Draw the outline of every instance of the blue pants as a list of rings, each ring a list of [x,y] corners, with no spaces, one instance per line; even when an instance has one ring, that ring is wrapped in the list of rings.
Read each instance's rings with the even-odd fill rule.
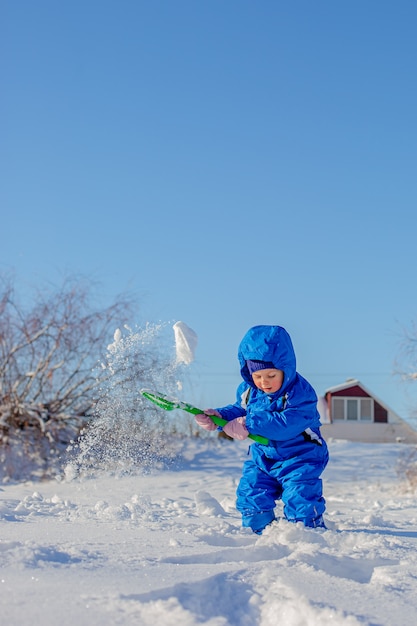
[[[327,447],[325,443],[321,446],[310,444],[303,454],[285,460],[267,459],[256,445],[252,445],[252,458],[244,463],[242,476],[237,489],[237,500],[236,505],[242,516],[242,525],[260,533],[271,522],[275,519],[274,509],[276,505],[276,501],[282,499],[284,506],[284,514],[287,520],[294,522],[300,521],[311,527],[324,526],[322,515],[325,510],[325,501],[322,494],[322,481],[320,477],[328,461]]]

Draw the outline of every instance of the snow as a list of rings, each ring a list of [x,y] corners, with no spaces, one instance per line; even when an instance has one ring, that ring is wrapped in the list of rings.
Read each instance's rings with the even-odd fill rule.
[[[173,465],[119,476],[106,471],[89,478],[3,485],[0,491],[0,587],[3,623],[84,626],[137,625],[278,626],[358,626],[415,626],[417,615],[417,511],[414,494],[396,470],[416,448],[402,444],[363,444],[329,440],[330,462],[324,474],[328,530],[306,528],[278,519],[259,537],[240,527],[240,517],[234,506],[234,494],[248,448],[247,444],[209,437],[177,439],[178,453]]]
[[[173,326],[175,339],[176,359],[176,364],[182,363],[189,365],[194,361],[198,338],[196,333],[182,321],[178,321]]]

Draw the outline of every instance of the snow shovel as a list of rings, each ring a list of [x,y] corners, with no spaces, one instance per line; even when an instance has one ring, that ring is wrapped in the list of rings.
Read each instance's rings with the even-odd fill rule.
[[[162,394],[156,393],[146,389],[142,389],[140,392],[144,397],[151,401],[164,410],[168,410],[180,409],[195,415],[200,414],[206,414],[203,410],[197,408],[187,403],[176,400]],[[265,445],[269,445],[269,440],[261,435],[249,434],[249,438],[257,442]],[[215,425],[222,427],[228,423],[228,421],[215,415],[208,415]]]

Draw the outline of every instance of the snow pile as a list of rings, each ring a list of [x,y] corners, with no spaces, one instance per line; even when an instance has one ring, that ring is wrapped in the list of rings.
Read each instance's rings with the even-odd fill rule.
[[[179,321],[174,324],[173,327],[175,337],[176,357],[176,363],[178,364],[183,363],[188,365],[194,361],[198,338],[195,332],[183,322]]]
[[[214,438],[188,440],[181,462],[172,470],[155,469],[145,475],[115,477],[105,473],[94,479],[3,486],[0,496],[0,523],[2,527],[0,546],[2,617],[4,623],[76,626],[184,625],[233,626],[414,626],[417,613],[417,513],[415,498],[397,474],[398,462],[408,447],[403,444],[358,444],[330,441],[330,461],[324,476],[328,530],[306,528],[278,519],[259,537],[242,528],[234,503],[235,491],[247,453],[247,445]]]

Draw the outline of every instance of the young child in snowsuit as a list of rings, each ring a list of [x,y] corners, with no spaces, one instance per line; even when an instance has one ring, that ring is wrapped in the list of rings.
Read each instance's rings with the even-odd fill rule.
[[[323,517],[325,506],[320,477],[328,461],[328,448],[321,436],[316,393],[310,384],[296,370],[296,359],[290,336],[285,329],[279,326],[255,326],[248,331],[240,343],[238,354],[243,382],[238,386],[236,403],[217,409],[209,409],[203,414],[195,416],[197,423],[207,430],[216,430],[215,426],[208,415],[217,415],[229,421],[222,429],[228,435],[241,441],[251,433],[265,436],[270,444],[252,443],[251,448],[251,458],[244,463],[242,476],[238,485],[236,505],[242,516],[242,525],[259,534],[275,519],[274,509],[278,500],[282,499],[284,515],[289,522],[303,522],[305,526],[325,528]]]

